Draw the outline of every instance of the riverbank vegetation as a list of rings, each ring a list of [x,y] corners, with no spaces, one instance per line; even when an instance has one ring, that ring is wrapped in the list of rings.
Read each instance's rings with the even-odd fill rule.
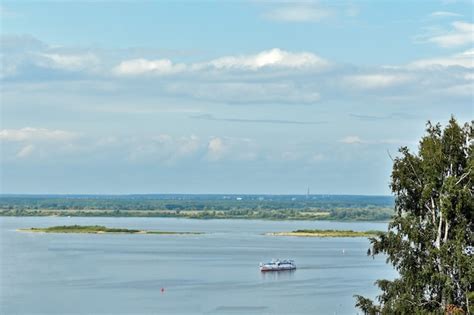
[[[65,216],[88,217],[165,217],[178,218],[201,219],[253,219],[276,220],[323,220],[346,221],[388,221],[393,214],[393,209],[383,208],[381,209],[337,209],[329,211],[323,211],[315,210],[309,211],[287,210],[239,210],[219,211],[197,210],[181,211],[159,210],[98,210],[89,209],[79,210],[69,209],[65,210],[37,209],[0,209],[0,216]]]
[[[88,234],[91,233],[95,234],[110,233],[141,234],[162,234],[166,235],[171,234],[203,234],[198,232],[182,232],[160,231],[152,231],[132,229],[120,228],[108,228],[104,226],[97,225],[89,226],[72,225],[68,226],[57,226],[42,228],[33,228],[19,229],[19,231],[28,232],[56,233],[84,233]]]
[[[316,195],[312,196],[290,195],[283,196],[261,195],[159,195],[95,196],[23,196],[5,195],[0,197],[0,216],[81,216],[120,217],[169,217],[199,219],[257,219],[280,220],[327,220],[350,221],[388,221],[393,214],[393,201],[392,197],[376,196],[334,196]]]
[[[304,229],[302,230],[297,230],[290,232],[278,232],[268,233],[265,235],[278,236],[286,236],[307,237],[373,237],[381,235],[384,232],[371,230],[367,231],[340,230],[331,230],[309,229]]]

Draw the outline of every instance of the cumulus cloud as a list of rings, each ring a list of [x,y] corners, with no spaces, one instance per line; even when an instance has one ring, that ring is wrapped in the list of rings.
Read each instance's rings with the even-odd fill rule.
[[[91,53],[79,54],[50,53],[42,53],[38,55],[44,58],[38,60],[39,64],[43,66],[59,69],[70,70],[85,70],[89,68],[93,68],[99,64],[99,58],[95,55]]]
[[[134,89],[146,97],[173,99],[195,103],[197,101],[230,104],[284,104],[291,105],[314,104],[334,100],[345,101],[358,97],[380,101],[389,98],[407,101],[428,101],[430,96],[437,100],[457,92],[462,96],[469,96],[466,91],[470,83],[469,72],[473,67],[473,49],[447,56],[433,57],[414,61],[404,65],[362,67],[357,65],[337,64],[308,51],[292,51],[276,48],[261,51],[254,54],[232,55],[200,62],[180,63],[174,60],[149,58],[127,59],[120,52],[121,61],[105,58],[93,50],[82,52],[69,48],[53,47],[28,36],[14,36],[1,39],[6,43],[5,56],[0,75],[7,83],[20,84],[32,80],[41,81],[49,94],[57,86],[46,80],[53,80],[71,91],[85,90],[90,87],[100,93],[108,93],[125,89]],[[110,104],[99,104],[93,111],[126,112],[140,114],[157,113],[158,109],[153,105],[143,108],[129,105],[128,109]],[[77,85],[77,78],[81,78],[81,84]]]
[[[212,161],[219,161],[224,159],[229,160],[254,160],[257,156],[257,150],[256,145],[253,140],[242,138],[220,137],[211,137],[207,144],[207,152],[206,156],[207,160]]]
[[[0,75],[2,78],[29,79],[37,79],[38,75],[42,80],[47,79],[54,79],[62,74],[69,78],[73,74],[77,76],[97,73],[101,66],[101,58],[94,52],[81,49],[75,49],[49,45],[29,35],[2,35],[0,38],[0,46],[2,47]]]
[[[276,48],[263,51],[256,54],[233,56],[227,56],[200,63],[192,63],[188,64],[180,63],[174,63],[170,60],[166,59],[149,60],[141,58],[140,59],[124,60],[114,67],[112,71],[115,75],[124,76],[157,75],[171,75],[185,72],[190,75],[201,73],[212,70],[229,71],[255,71],[263,69],[285,70],[300,70],[304,69],[313,70],[320,70],[327,69],[330,64],[328,61],[310,52],[290,52]]]
[[[452,30],[451,30],[439,35],[435,35],[428,38],[427,41],[435,44],[441,47],[447,48],[461,46],[474,43],[474,24],[462,21],[456,21],[452,23]]]
[[[190,135],[192,136],[184,137],[180,137],[177,141],[178,145],[178,149],[177,151],[178,155],[183,156],[184,154],[184,156],[192,154],[196,152],[200,149],[201,143],[200,138],[194,135]]]
[[[4,129],[0,130],[0,140],[7,141],[17,142],[36,141],[68,141],[78,137],[79,135],[75,133],[67,131],[61,130],[54,130],[43,128],[36,128],[27,127],[20,129]]]
[[[208,155],[209,159],[214,160],[219,160],[225,153],[227,149],[226,146],[223,141],[222,138],[218,137],[213,137],[209,142],[207,147],[208,149]]]
[[[415,61],[410,64],[411,66],[420,67],[444,66],[459,66],[469,68],[474,68],[474,49],[470,49],[461,53],[455,54],[450,56],[434,58],[423,59]]]
[[[135,59],[131,60],[127,60],[123,61],[117,66],[113,70],[114,73],[118,75],[131,75],[133,76],[147,74],[162,75],[175,74],[183,71],[187,68],[184,64],[173,64],[171,60],[165,59],[152,60],[142,59]]]
[[[219,58],[206,63],[206,65],[219,69],[241,69],[256,70],[267,67],[284,68],[301,68],[308,67],[317,68],[315,67],[324,68],[328,66],[329,62],[314,54],[306,52],[295,53],[289,52],[276,48],[264,51],[254,55],[231,56]],[[203,65],[197,65],[198,68]]]

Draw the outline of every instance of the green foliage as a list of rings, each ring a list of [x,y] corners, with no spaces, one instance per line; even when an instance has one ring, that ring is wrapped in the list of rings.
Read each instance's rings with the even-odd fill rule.
[[[321,195],[309,196],[270,196],[244,195],[241,200],[237,200],[235,196],[213,195],[156,195],[124,196],[0,196],[0,216],[103,216],[126,217],[134,216],[143,217],[174,217],[204,219],[233,219],[301,220],[386,221],[393,215],[393,198],[380,196],[325,196]]]
[[[199,219],[254,219],[277,220],[325,220],[348,221],[388,221],[394,213],[392,209],[380,209],[339,209],[328,212],[316,210],[311,211],[290,209],[284,210],[226,210],[205,211],[187,210],[180,211],[158,210],[78,210],[73,209],[63,210],[59,209],[55,210],[45,209],[31,210],[33,209],[20,209],[12,210],[0,209],[0,216],[68,216],[91,217],[169,217]]]
[[[356,296],[357,306],[367,314],[417,314],[472,313],[472,295],[474,279],[474,257],[467,252],[467,248],[473,245],[473,223],[474,203],[473,199],[474,169],[473,136],[472,124],[466,124],[461,128],[453,117],[443,131],[440,125],[428,123],[427,134],[420,142],[418,154],[413,154],[405,147],[400,149],[401,156],[395,159],[393,166],[391,188],[396,197],[395,204],[396,213],[391,222],[387,233],[371,239],[372,249],[368,252],[374,255],[383,253],[399,273],[399,278],[392,281],[378,279],[376,283],[382,292],[378,299],[379,305],[364,297]]]

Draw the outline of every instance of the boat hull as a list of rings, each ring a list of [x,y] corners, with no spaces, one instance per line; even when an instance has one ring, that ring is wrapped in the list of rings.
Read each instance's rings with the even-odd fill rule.
[[[260,263],[260,271],[264,272],[273,271],[278,271],[295,270],[296,268],[296,264],[291,260],[285,260],[279,261],[281,260],[277,260],[269,263]]]
[[[296,270],[295,269],[297,268],[293,266],[294,267],[285,267],[269,268],[261,267],[260,270],[262,272],[280,271]]]

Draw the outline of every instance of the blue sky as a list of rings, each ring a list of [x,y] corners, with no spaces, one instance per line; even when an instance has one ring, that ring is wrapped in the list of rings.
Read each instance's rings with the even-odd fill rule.
[[[405,145],[415,150],[427,120],[446,122],[453,113],[462,123],[473,119],[473,7],[471,1],[438,1],[219,1],[2,1],[0,6],[1,26],[1,186],[2,193],[303,193],[309,185],[312,193],[331,194],[388,194],[391,164],[387,151],[396,156],[397,147]]]

